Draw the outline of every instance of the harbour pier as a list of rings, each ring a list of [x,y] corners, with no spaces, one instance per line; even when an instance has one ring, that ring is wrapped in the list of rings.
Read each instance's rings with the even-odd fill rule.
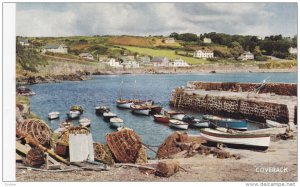
[[[170,105],[175,108],[182,109],[186,109],[206,114],[211,114],[225,117],[240,118],[247,119],[258,122],[265,122],[266,120],[270,120],[287,124],[296,124],[297,106],[297,84],[279,83],[250,83],[228,82],[202,82],[194,81],[187,83],[187,86],[183,87],[179,87],[172,91],[170,101]]]

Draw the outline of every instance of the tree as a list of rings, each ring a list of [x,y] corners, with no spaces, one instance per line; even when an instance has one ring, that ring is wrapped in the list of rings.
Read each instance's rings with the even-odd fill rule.
[[[170,37],[172,37],[176,39],[178,39],[179,34],[175,32],[174,32],[170,34]]]
[[[190,41],[188,42],[194,41],[198,41],[199,39],[197,35],[192,33],[182,33],[184,34],[180,34],[179,33],[178,38],[175,39],[186,41]]]

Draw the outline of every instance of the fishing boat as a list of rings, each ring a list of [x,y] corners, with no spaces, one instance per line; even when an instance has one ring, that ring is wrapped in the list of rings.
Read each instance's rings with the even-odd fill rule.
[[[184,118],[185,114],[184,112],[178,111],[168,110],[170,111],[165,111],[164,114],[170,118],[174,119],[181,120]]]
[[[70,109],[70,111],[79,111],[81,115],[83,112],[84,111],[82,106],[78,105],[73,105]]]
[[[74,111],[72,110],[68,112],[67,115],[69,119],[75,119],[80,117],[80,112],[78,111]]]
[[[184,116],[182,119],[182,121],[183,121],[190,124],[191,123],[192,123],[195,118],[191,116],[185,115]]]
[[[124,126],[124,122],[123,119],[115,117],[111,118],[110,119],[110,126],[116,128],[118,128]]]
[[[247,130],[248,124],[246,120],[241,120],[229,118],[223,118],[211,115],[203,115],[203,119],[208,120],[214,125],[221,127],[233,129],[238,130],[244,131]]]
[[[110,110],[110,108],[106,106],[97,106],[96,108],[95,106],[96,114],[99,115],[103,115],[103,113],[111,111]]]
[[[58,112],[50,112],[48,115],[48,119],[51,120],[58,119],[59,118],[59,114],[61,113]]]
[[[270,135],[268,134],[258,134],[242,133],[238,132],[230,133],[226,132],[216,129],[205,128],[200,130],[200,135],[206,140],[210,142],[221,143],[227,144],[230,145],[247,146],[256,147],[261,149],[265,149],[269,147],[270,143]]]
[[[150,114],[152,115],[157,114],[161,114],[162,108],[161,106],[155,105],[151,105],[150,110]]]
[[[154,121],[162,123],[169,123],[169,118],[167,116],[163,115],[156,114],[155,116],[154,114]]]
[[[188,124],[192,126],[192,127],[201,128],[206,128],[210,127],[210,122],[206,120],[194,119]]]
[[[279,128],[286,127],[289,125],[285,124],[284,124],[270,120],[266,120],[266,125],[270,128]]]
[[[104,121],[105,121],[109,122],[111,118],[116,117],[118,116],[114,113],[110,112],[105,112],[104,114],[103,112],[103,117]]]
[[[187,130],[188,128],[188,123],[174,119],[170,119],[169,122],[170,122],[170,126],[175,128],[183,130]]]
[[[133,113],[142,115],[146,115],[146,116],[150,115],[150,110],[151,112],[150,106],[146,105],[142,105],[144,104],[140,105],[133,105],[129,108],[131,108]]]
[[[91,123],[91,120],[87,118],[82,118],[84,119],[80,119],[79,122],[80,126],[86,127],[90,127]]]
[[[117,106],[119,108],[130,109],[130,107],[135,103],[133,101],[128,99],[121,98],[116,100]]]

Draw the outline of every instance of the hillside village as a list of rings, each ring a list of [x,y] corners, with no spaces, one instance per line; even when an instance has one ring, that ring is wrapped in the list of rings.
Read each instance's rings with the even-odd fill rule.
[[[263,39],[255,36],[234,36],[212,33],[207,33],[199,36],[189,33],[179,34],[173,33],[168,36],[150,36],[146,37],[134,36],[92,36],[56,37],[17,37],[17,44],[26,50],[26,48],[35,51],[36,55],[48,58],[52,56],[58,58],[76,60],[83,63],[89,62],[101,64],[107,67],[125,69],[149,67],[173,67],[175,68],[197,66],[202,64],[233,63],[242,63],[246,62],[262,64],[274,61],[292,61],[294,65],[297,53],[297,47],[294,42],[295,38],[284,38],[280,35],[267,37]],[[271,54],[267,47],[271,41],[273,46],[279,45],[278,49],[272,49]],[[25,70],[27,66],[21,65]]]

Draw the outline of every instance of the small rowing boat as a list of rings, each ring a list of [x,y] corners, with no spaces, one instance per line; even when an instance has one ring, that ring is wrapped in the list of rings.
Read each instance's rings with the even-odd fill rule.
[[[99,115],[103,115],[103,113],[111,111],[110,110],[110,108],[106,106],[97,106],[96,108],[95,106],[96,114]]]
[[[78,111],[71,111],[73,110],[69,111],[67,114],[67,117],[70,119],[75,119],[80,117],[80,112]]]
[[[165,111],[164,114],[170,118],[174,119],[181,120],[184,118],[185,114],[185,113],[180,111],[168,110],[170,111]]]
[[[110,112],[105,112],[104,114],[103,112],[103,117],[104,121],[105,121],[109,122],[111,118],[116,117],[118,116],[114,113]]]
[[[268,134],[258,134],[242,133],[238,132],[230,133],[215,129],[212,129],[206,128],[200,130],[200,135],[206,140],[211,142],[228,144],[229,145],[233,145],[257,147],[257,148],[264,149],[268,148],[270,144],[270,135]]]
[[[59,118],[59,114],[61,113],[58,112],[50,112],[48,115],[48,119],[51,120],[58,119]]]
[[[194,119],[188,124],[192,126],[192,127],[201,128],[208,128],[210,126],[210,122],[205,120],[195,119]]]
[[[73,105],[70,109],[70,111],[79,111],[80,113],[81,114],[82,114],[84,110],[82,106],[78,105]]]
[[[274,121],[268,120],[266,120],[266,125],[270,128],[279,128],[286,127],[289,125],[280,123]]]
[[[188,128],[188,123],[181,121],[173,119],[168,120],[170,121],[170,126],[175,128],[183,130],[187,130]]]
[[[247,121],[243,120],[234,119],[230,118],[222,118],[217,116],[209,115],[203,115],[203,119],[208,120],[214,125],[221,127],[233,129],[238,130],[247,130],[248,125]]]
[[[110,126],[114,128],[118,128],[124,126],[124,122],[123,119],[115,117],[111,118],[110,119]]]
[[[154,121],[161,123],[169,123],[169,118],[167,116],[163,115],[156,114],[155,116],[154,114]]]
[[[146,116],[150,115],[150,106],[142,104],[140,105],[131,105],[130,109],[131,108],[133,113],[142,115],[146,115]]]
[[[116,101],[118,109],[119,108],[130,109],[131,105],[135,104],[134,103],[132,100],[126,99],[117,99]]]
[[[160,114],[162,109],[162,107],[157,105],[151,105],[150,110],[150,114],[152,115],[156,114]]]
[[[91,123],[91,120],[87,118],[82,118],[84,119],[80,119],[79,122],[80,126],[86,127],[90,127]]]

